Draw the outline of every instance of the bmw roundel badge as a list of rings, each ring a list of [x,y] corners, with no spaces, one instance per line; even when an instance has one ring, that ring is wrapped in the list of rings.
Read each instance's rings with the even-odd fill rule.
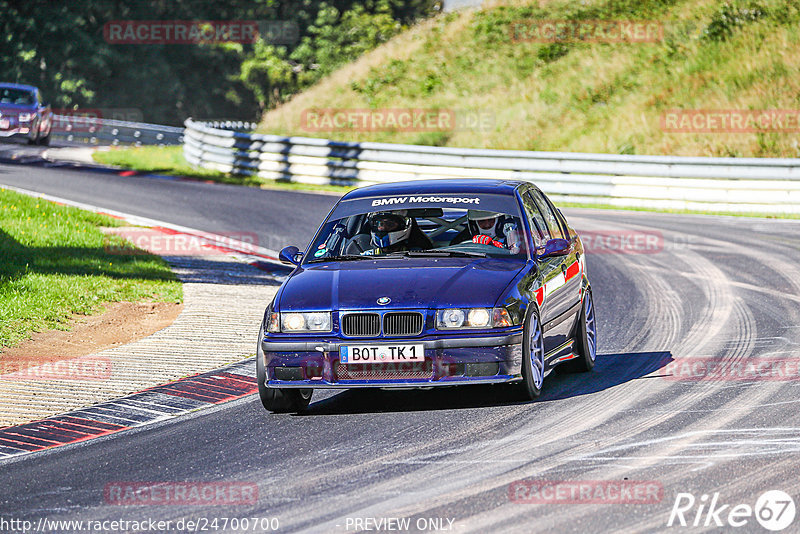
[[[388,297],[384,296],[377,299],[377,303],[380,305],[385,305],[391,302],[391,299]]]

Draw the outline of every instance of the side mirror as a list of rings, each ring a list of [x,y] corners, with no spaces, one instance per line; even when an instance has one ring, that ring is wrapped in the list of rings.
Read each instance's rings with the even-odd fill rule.
[[[299,265],[302,258],[302,254],[296,246],[288,246],[279,251],[279,258],[282,263],[286,264]]]
[[[544,251],[537,257],[544,258],[560,256],[564,256],[569,253],[570,245],[570,241],[562,238],[549,239],[544,247]]]

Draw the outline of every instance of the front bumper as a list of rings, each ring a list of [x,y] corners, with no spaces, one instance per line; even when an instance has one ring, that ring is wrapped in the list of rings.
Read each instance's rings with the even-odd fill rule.
[[[35,131],[32,127],[24,126],[26,127],[16,126],[8,129],[0,129],[0,138],[18,138],[31,139],[35,138]]]
[[[407,338],[403,339],[345,340],[272,340],[268,338],[261,339],[258,357],[263,359],[267,378],[265,386],[279,388],[299,388],[334,389],[375,387],[386,388],[410,388],[510,382],[521,379],[522,347],[522,329],[501,335],[423,339]],[[354,344],[390,345],[407,344],[420,344],[424,346],[425,364],[365,364],[345,366],[339,363],[339,346]],[[284,374],[291,369],[291,380],[276,378],[276,374]]]

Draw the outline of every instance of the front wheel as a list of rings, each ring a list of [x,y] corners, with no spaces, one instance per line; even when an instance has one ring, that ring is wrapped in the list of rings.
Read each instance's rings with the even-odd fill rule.
[[[524,329],[522,373],[523,382],[513,385],[516,389],[515,396],[524,401],[533,400],[541,394],[544,378],[544,338],[539,315],[536,310],[531,310],[527,317]]]
[[[258,390],[261,402],[264,408],[269,411],[275,413],[291,413],[300,412],[306,408],[310,402],[314,389],[272,388],[266,387],[266,371],[264,363],[264,357],[260,342],[263,338],[263,325],[259,335],[256,357],[257,377]]]
[[[591,371],[595,365],[597,342],[597,334],[594,305],[591,290],[587,289],[584,294],[581,312],[576,326],[575,345],[575,353],[577,357],[561,366],[567,372],[584,372]]]
[[[259,381],[259,393],[262,404],[266,410],[275,413],[295,413],[303,411],[309,404],[313,393],[313,389],[268,388]]]

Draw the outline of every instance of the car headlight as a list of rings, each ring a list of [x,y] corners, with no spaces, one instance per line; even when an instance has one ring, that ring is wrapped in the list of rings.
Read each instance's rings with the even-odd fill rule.
[[[436,329],[448,329],[489,328],[496,328],[512,326],[514,324],[506,308],[500,307],[495,308],[466,308],[468,309],[454,308],[446,309],[437,311],[436,324]]]
[[[30,113],[20,113],[18,117],[19,122],[28,122],[32,120],[34,116],[34,114]]]
[[[447,309],[441,310],[437,313],[437,329],[452,328],[459,328],[464,325],[465,317],[464,311],[460,309]]]
[[[293,312],[281,313],[271,312],[270,319],[268,328],[269,332],[330,332],[332,328],[331,312]]]
[[[467,322],[470,326],[477,327],[484,327],[489,325],[491,318],[491,314],[487,309],[483,308],[474,308],[469,311],[467,318]]]

